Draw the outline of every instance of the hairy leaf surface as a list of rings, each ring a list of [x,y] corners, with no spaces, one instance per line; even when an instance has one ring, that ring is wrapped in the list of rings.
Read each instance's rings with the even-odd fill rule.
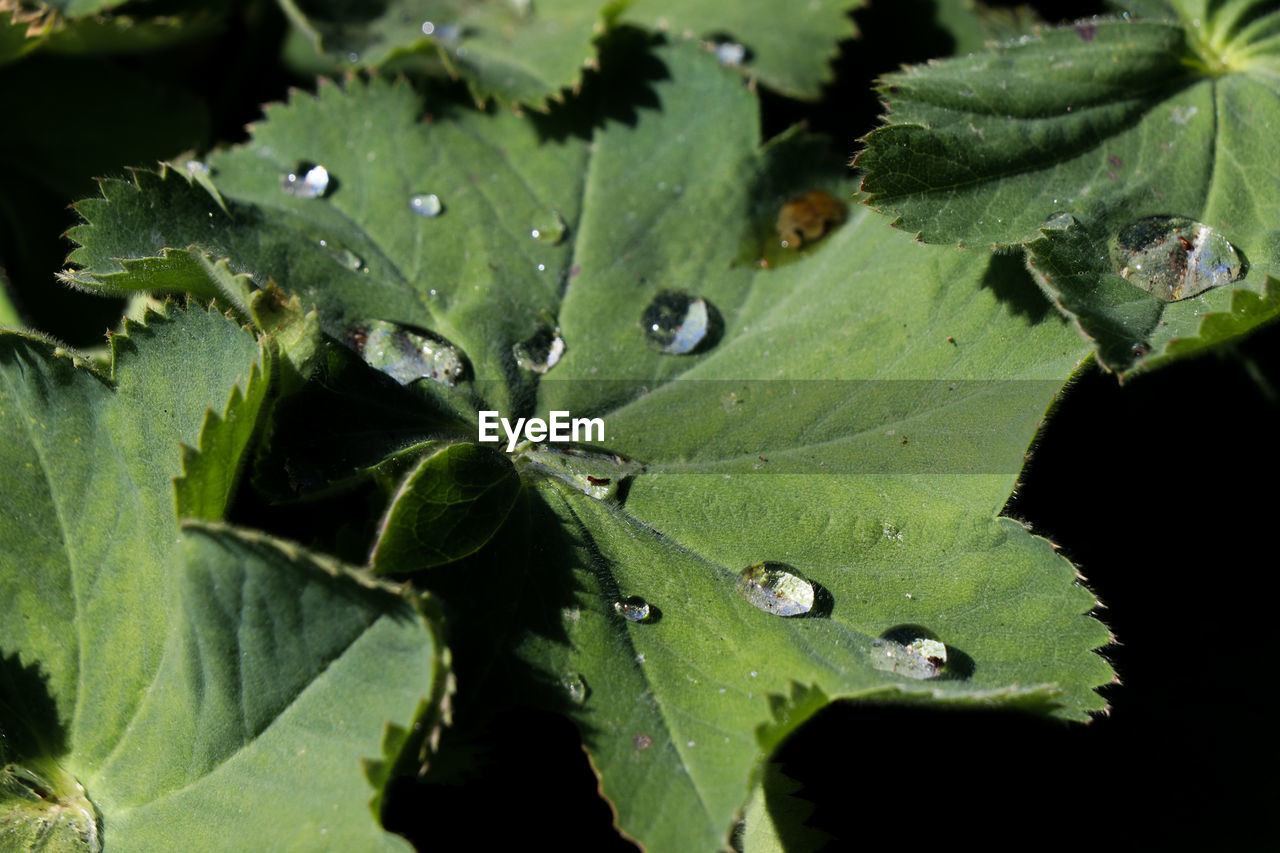
[[[308,849],[405,849],[404,842],[382,831],[367,811],[372,792],[361,770],[361,759],[381,759],[383,730],[389,719],[430,725],[437,710],[424,704],[439,683],[442,648],[424,609],[341,566],[260,534],[209,523],[177,524],[171,480],[181,469],[181,444],[201,446],[234,469],[233,442],[200,441],[200,430],[222,432],[205,411],[245,412],[258,403],[264,355],[253,335],[215,312],[173,309],[172,319],[156,318],[113,339],[110,377],[98,376],[42,340],[9,333],[0,340],[0,417],[8,499],[0,507],[0,537],[8,544],[0,558],[0,722],[16,752],[6,755],[5,786],[24,773],[56,780],[49,786],[85,816],[78,833],[112,849],[225,849],[292,844]],[[25,827],[41,817],[5,803],[6,817]],[[188,461],[188,487],[203,495],[216,492],[190,483],[198,475]]]
[[[984,53],[907,69],[884,79],[890,123],[870,134],[859,158],[870,205],[897,218],[894,223],[930,242],[957,242],[972,246],[1030,244],[1030,255],[1050,296],[1097,341],[1099,357],[1110,369],[1129,370],[1220,341],[1226,326],[1207,317],[1235,316],[1231,331],[1237,335],[1280,314],[1266,281],[1280,271],[1280,166],[1273,140],[1280,123],[1280,15],[1270,3],[1244,1],[1210,6],[1188,2],[1169,4],[1164,21],[1096,20],[1042,32]],[[1165,307],[1133,284],[1106,280],[1120,272],[1112,247],[1126,226],[1154,216],[1180,217],[1204,224],[1226,238],[1246,259],[1239,279]],[[1076,219],[1079,236],[1041,226],[1066,214]],[[1240,314],[1241,299],[1253,306]]]
[[[1025,707],[1079,721],[1105,705],[1092,688],[1109,680],[1109,667],[1092,650],[1109,641],[1069,563],[1015,522],[998,518],[1040,418],[1089,348],[1056,314],[1017,260],[920,245],[863,209],[798,251],[776,249],[778,205],[799,191],[820,187],[848,200],[851,181],[814,141],[793,133],[761,149],[755,101],[736,76],[694,45],[659,48],[664,73],[633,122],[606,120],[589,143],[503,114],[462,113],[428,123],[408,86],[357,82],[271,108],[249,144],[210,159],[219,198],[173,173],[104,186],[104,199],[82,203],[74,281],[120,288],[155,286],[147,267],[183,254],[225,258],[231,270],[298,290],[337,339],[370,318],[427,330],[463,349],[475,374],[452,388],[424,379],[415,384],[475,426],[481,408],[523,417],[561,411],[605,420],[604,446],[553,465],[526,447],[514,454],[527,484],[503,529],[473,556],[424,574],[466,615],[458,642],[499,647],[511,641],[547,701],[575,718],[624,831],[654,850],[710,849],[722,844],[758,773],[760,757],[827,701],[844,698]],[[645,306],[673,289],[707,300],[724,326],[687,355],[666,354],[646,343]],[[739,593],[738,572],[760,561],[784,562],[817,585],[811,614],[787,619],[758,609]],[[919,680],[876,666],[877,639],[914,625],[936,635],[953,651],[944,676]],[[539,328],[558,328],[565,352],[544,376],[521,367],[513,350]],[[301,164],[324,164],[334,182],[320,198],[300,199],[281,188]],[[409,483],[390,510],[388,532],[400,537],[437,485],[424,479],[422,495]],[[648,619],[630,622],[615,604],[634,595],[651,604]],[[421,216],[410,199],[436,194],[436,216]]]

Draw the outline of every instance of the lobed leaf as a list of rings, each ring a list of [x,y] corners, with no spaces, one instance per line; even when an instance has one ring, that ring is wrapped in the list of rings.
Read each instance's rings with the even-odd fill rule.
[[[469,0],[401,0],[354,12],[349,4],[279,0],[283,10],[316,51],[345,66],[410,66],[413,59],[433,55],[449,73],[463,77],[480,100],[495,97],[506,103],[525,104],[541,109],[581,85],[584,69],[598,65],[596,38],[617,26],[632,25],[706,42],[710,48],[726,44],[723,59],[783,94],[813,99],[830,76],[829,64],[836,54],[838,42],[856,34],[849,14],[859,0],[815,0],[802,6],[787,7],[765,0],[728,3],[709,1],[672,3],[666,0],[637,0],[625,4],[600,0],[514,0],[498,3]]]
[[[1099,358],[1106,367],[1125,372],[1162,363],[1170,338],[1198,338],[1199,346],[1222,340],[1224,327],[1198,332],[1199,318],[1228,311],[1238,296],[1258,306],[1231,326],[1235,335],[1277,316],[1265,282],[1280,269],[1280,233],[1275,228],[1280,172],[1270,140],[1280,118],[1274,73],[1280,60],[1280,15],[1264,3],[1243,1],[1209,7],[1188,2],[1168,6],[1170,21],[1097,20],[1045,31],[979,55],[910,68],[884,80],[891,123],[871,133],[855,164],[866,170],[867,203],[896,217],[895,224],[931,242],[1029,246],[1029,259],[1050,297],[1097,342]],[[1166,307],[1116,276],[1121,270],[1111,252],[1119,234],[1131,224],[1156,216],[1180,217],[1203,224],[1225,237],[1246,258],[1244,274],[1236,281]],[[1080,225],[1073,237],[1047,222],[1069,216]]]
[[[421,107],[406,85],[355,81],[271,108],[249,144],[210,159],[226,215],[209,206],[207,192],[169,174],[104,186],[105,199],[79,205],[91,223],[74,231],[78,282],[144,283],[138,269],[165,246],[207,253],[257,281],[293,287],[339,341],[372,318],[441,335],[464,352],[473,372],[450,388],[424,378],[407,391],[395,445],[407,449],[421,399],[420,443],[462,423],[473,437],[482,408],[522,417],[561,411],[605,420],[605,440],[550,475],[520,461],[525,484],[504,526],[472,555],[424,577],[459,612],[454,635],[477,679],[520,663],[487,659],[513,645],[536,690],[520,679],[495,686],[506,702],[539,699],[575,718],[624,832],[653,849],[710,849],[722,844],[759,774],[761,757],[826,701],[850,699],[1017,706],[1080,721],[1105,706],[1092,688],[1111,679],[1108,664],[1091,651],[1110,640],[1069,563],[1015,522],[998,518],[1043,412],[1089,350],[1073,328],[1056,317],[1017,259],[919,245],[864,210],[788,257],[765,240],[785,199],[816,186],[848,199],[851,183],[810,138],[793,134],[760,148],[756,102],[737,76],[692,44],[656,48],[662,70],[629,121],[604,118],[590,140],[498,112],[420,122]],[[724,323],[703,346],[676,356],[648,346],[642,316],[658,294],[674,289],[704,298]],[[437,543],[435,460],[474,455],[461,447],[425,461],[388,509],[385,548]],[[819,586],[808,618],[784,618],[756,609],[737,592],[738,572],[765,559],[787,563]],[[904,626],[923,626],[955,654],[946,677],[918,679],[875,666],[876,639]],[[514,351],[535,329],[557,327],[566,348],[545,376],[519,366]],[[281,188],[302,164],[324,164],[333,183],[317,198],[300,199]],[[344,397],[318,394],[306,411],[357,437]],[[617,605],[635,595],[650,604],[649,618],[631,622]],[[350,270],[328,256],[336,245],[362,261]],[[422,216],[410,199],[429,192],[440,204]],[[802,710],[791,697],[794,684],[807,685]]]
[[[6,756],[3,784],[22,777],[59,795],[59,807],[83,816],[66,837],[88,849],[227,849],[260,844],[405,849],[369,819],[360,759],[381,755],[381,731],[388,717],[422,723],[424,736],[436,723],[440,707],[422,704],[445,676],[440,640],[423,609],[391,589],[267,536],[207,523],[176,524],[170,483],[182,461],[181,444],[197,445],[208,409],[222,411],[230,388],[248,388],[246,409],[259,399],[266,354],[252,334],[213,311],[172,309],[170,319],[156,317],[112,339],[110,376],[97,376],[42,340],[10,333],[0,338],[0,454],[9,473],[7,501],[0,505],[0,535],[7,544],[0,571],[0,723],[18,752]],[[235,469],[244,440],[214,441],[205,425],[206,449]],[[45,819],[7,800],[3,825],[20,829]],[[204,496],[220,491],[188,468],[186,493]],[[185,502],[212,515],[217,495]]]

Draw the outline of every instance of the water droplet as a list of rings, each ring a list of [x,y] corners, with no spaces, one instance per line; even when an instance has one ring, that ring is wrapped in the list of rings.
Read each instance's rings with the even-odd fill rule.
[[[561,683],[571,700],[578,704],[584,703],[590,692],[590,690],[585,680],[581,674],[574,673],[569,675],[564,676]]]
[[[627,620],[631,622],[644,622],[650,617],[650,605],[642,598],[634,596],[614,602],[614,609]]]
[[[433,22],[429,21],[425,21],[421,28],[424,35],[431,36],[435,30],[435,26]]]
[[[744,45],[732,42],[722,42],[715,45],[715,55],[720,64],[727,66],[737,66],[741,64],[745,58],[746,54],[746,49]]]
[[[553,210],[544,219],[535,224],[531,229],[531,235],[535,240],[552,245],[556,245],[562,242],[567,232],[567,226],[560,214]]]
[[[458,348],[439,336],[429,332],[413,330],[391,322],[376,320],[365,323],[351,332],[364,361],[402,384],[408,384],[421,379],[427,379],[452,388],[467,375],[466,357]]]
[[[1184,217],[1156,216],[1139,220],[1123,228],[1117,236],[1113,257],[1122,277],[1160,299],[1169,302],[1189,298],[1212,288],[1238,280],[1243,272],[1242,260],[1237,250],[1225,237],[1205,224]]]
[[[431,218],[438,216],[443,210],[443,206],[437,195],[433,194],[417,194],[412,196],[409,203],[412,210],[416,213],[424,217]]]
[[[321,165],[308,166],[302,163],[295,172],[289,173],[282,177],[281,182],[282,189],[289,195],[304,199],[314,199],[324,196],[330,186],[330,176],[326,168]]]
[[[694,297],[681,291],[661,290],[645,309],[640,320],[648,345],[664,353],[680,355],[693,353],[704,350],[715,343],[724,327],[717,310],[702,297]]]
[[[1041,228],[1051,230],[1069,230],[1074,228],[1078,225],[1078,221],[1071,213],[1060,212],[1052,215],[1044,222]]]
[[[813,189],[789,199],[781,206],[776,223],[782,247],[798,249],[805,243],[815,241],[846,220],[846,206],[829,192],[819,189]]]
[[[640,463],[598,447],[579,444],[531,444],[520,449],[520,460],[537,472],[566,483],[597,500],[616,500],[620,498],[630,480],[643,471],[645,467]]]
[[[199,160],[191,159],[184,164],[185,169],[189,172],[193,174],[197,173],[207,175],[211,173],[210,167],[205,163]]]
[[[875,669],[914,679],[931,679],[942,674],[947,664],[948,652],[946,645],[915,626],[903,626],[889,631],[874,641],[871,648],[871,664]]]
[[[358,272],[368,272],[369,270],[363,259],[358,255],[350,250],[340,246],[332,245],[324,239],[318,241],[320,246],[328,251],[329,255],[337,262],[347,269]]]
[[[814,603],[814,586],[792,567],[784,563],[767,561],[752,565],[742,571],[738,581],[738,590],[749,603],[763,611],[781,616],[797,616],[810,612]]]
[[[560,361],[567,349],[559,328],[544,324],[528,338],[513,345],[512,351],[518,365],[527,370],[540,374],[546,374]]]

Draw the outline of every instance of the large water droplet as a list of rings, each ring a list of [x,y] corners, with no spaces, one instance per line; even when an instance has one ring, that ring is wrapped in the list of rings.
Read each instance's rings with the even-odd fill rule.
[[[680,355],[702,351],[713,345],[718,339],[723,329],[723,324],[717,310],[702,297],[694,297],[681,291],[663,290],[658,293],[654,299],[645,309],[640,320],[648,345],[664,353]]]
[[[617,612],[630,622],[644,622],[650,617],[650,605],[642,598],[633,596],[614,602],[614,607]]]
[[[443,210],[443,205],[437,195],[433,194],[416,194],[410,198],[409,206],[414,212],[421,216],[429,218],[433,218],[439,215]]]
[[[1197,295],[1209,289],[1238,280],[1242,276],[1243,264],[1238,251],[1225,237],[1205,224],[1184,217],[1156,216],[1139,220],[1123,228],[1117,236],[1113,257],[1122,277],[1164,301],[1176,301]]]
[[[799,249],[805,242],[814,242],[845,221],[846,215],[846,206],[828,191],[814,188],[788,200],[780,208],[776,224],[783,248]]]
[[[558,327],[543,324],[528,338],[513,345],[512,351],[518,365],[527,370],[540,374],[546,374],[560,361],[567,349]]]
[[[559,213],[553,210],[531,228],[530,234],[535,240],[552,245],[557,245],[563,240],[567,232],[567,225]]]
[[[536,471],[570,485],[596,500],[619,500],[631,479],[643,471],[645,466],[638,462],[601,448],[583,444],[531,444],[520,448],[520,460]]]
[[[427,379],[449,387],[454,386],[467,375],[466,358],[459,349],[441,337],[428,332],[411,330],[398,324],[375,319],[354,330],[352,335],[365,362],[404,385],[422,379]]]
[[[578,704],[584,703],[590,691],[585,680],[581,674],[575,673],[566,675],[562,679],[562,685],[571,700]]]
[[[889,631],[874,641],[871,648],[871,663],[873,668],[905,677],[920,680],[934,678],[942,674],[947,664],[948,650],[944,643],[913,626],[904,626]]]
[[[314,199],[324,196],[330,186],[330,176],[328,170],[322,165],[313,165],[301,164],[296,171],[287,174],[281,178],[281,186],[285,193],[298,198],[307,199]]]
[[[809,581],[802,577],[796,569],[784,563],[767,561],[752,565],[742,571],[737,584],[740,594],[750,603],[761,610],[780,616],[798,616],[809,612],[814,606],[814,587]]]

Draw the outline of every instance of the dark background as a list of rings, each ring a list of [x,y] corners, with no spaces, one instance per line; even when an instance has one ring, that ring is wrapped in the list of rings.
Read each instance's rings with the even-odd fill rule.
[[[1268,536],[1275,531],[1276,438],[1280,433],[1280,328],[1271,328],[1230,349],[1120,384],[1095,369],[1076,382],[1039,438],[1020,491],[1006,511],[1059,544],[1109,609],[1099,611],[1121,642],[1105,651],[1125,683],[1104,690],[1112,712],[1084,727],[1008,713],[943,712],[844,704],[829,707],[784,745],[776,759],[815,808],[808,822],[832,835],[831,849],[972,839],[993,849],[1123,844],[1247,849],[1276,843],[1269,817],[1277,795],[1277,750],[1270,730],[1278,705],[1272,657],[1278,657],[1276,560]],[[631,850],[616,834],[572,724],[542,712],[508,712],[497,723],[497,741],[475,747],[480,773],[399,789],[390,822],[431,849],[442,824],[464,832],[473,850],[542,843],[561,850]],[[818,103],[800,104],[763,91],[765,137],[803,120],[851,156],[881,110],[870,85],[878,74],[951,52],[948,36],[930,25],[932,5],[924,0],[879,3],[854,15],[865,37],[844,45],[835,80]],[[145,56],[102,60],[197,91],[208,107],[210,142],[237,142],[263,102],[285,98],[288,85],[310,85],[282,71],[278,58],[284,22],[265,4],[233,18],[232,28],[210,42]],[[80,346],[98,344],[121,304],[63,291],[50,281],[71,246],[60,234],[76,221],[67,197],[23,178],[21,166],[0,160],[0,194],[23,198],[20,207],[0,210],[0,257],[33,325]],[[1070,19],[1106,11],[1092,3],[1037,3],[1046,20]],[[66,121],[65,105],[49,104],[47,115],[29,120]]]

